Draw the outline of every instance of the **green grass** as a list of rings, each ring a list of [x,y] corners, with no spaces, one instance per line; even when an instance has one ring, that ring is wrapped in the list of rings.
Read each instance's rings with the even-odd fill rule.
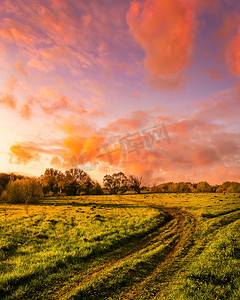
[[[30,205],[28,215],[23,205],[8,205],[6,220],[4,204],[0,206],[0,299],[240,299],[240,246],[239,242],[240,222],[240,199],[238,194],[150,194],[140,195],[73,197],[62,199],[50,198],[44,199],[37,205]]]
[[[167,299],[204,299],[208,300],[213,299],[240,299],[240,235],[240,225],[239,221],[235,221],[227,226],[215,235],[214,239],[209,243],[206,246],[204,250],[198,258],[192,263],[184,277],[184,279],[178,282],[173,289],[175,292],[168,296]]]

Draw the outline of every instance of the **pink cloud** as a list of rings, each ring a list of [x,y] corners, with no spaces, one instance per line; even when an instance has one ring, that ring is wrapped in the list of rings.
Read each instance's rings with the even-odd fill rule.
[[[17,86],[18,82],[18,80],[13,76],[11,76],[11,78],[10,76],[6,82],[6,87],[9,93],[13,93],[13,92]]]
[[[198,108],[194,115],[195,119],[216,120],[231,120],[233,119],[238,120],[240,111],[240,103],[238,99],[238,90],[236,86],[232,88],[224,91],[218,92],[206,99],[201,101],[195,102],[195,104]]]
[[[34,104],[40,106],[44,113],[58,116],[59,112],[70,113],[74,113],[80,115],[86,113],[86,111],[83,106],[83,105],[73,100],[68,98],[50,86],[46,87],[42,87],[42,88],[38,90],[34,97]]]
[[[155,82],[159,82],[163,81],[164,85],[173,86],[177,85],[181,80],[181,74],[189,64],[191,59],[191,51],[194,37],[193,33],[195,13],[195,1],[187,0],[182,1],[176,0],[166,1],[160,0],[147,0],[142,4],[141,2],[137,1],[132,2],[130,9],[127,15],[127,22],[134,37],[144,50],[145,52],[145,66],[150,74],[150,78]]]
[[[19,61],[15,64],[14,68],[17,73],[26,77],[28,76],[27,72],[21,61]]]
[[[127,132],[131,132],[139,130],[139,129],[145,127],[143,126],[147,124],[148,117],[147,113],[143,111],[134,111],[130,113],[129,112],[128,116],[121,118],[118,119],[110,122],[107,127],[107,131],[114,132],[122,134]]]
[[[3,21],[0,31],[0,39],[5,42],[10,42],[18,46],[20,51],[28,61],[28,66],[38,71],[45,72],[51,71],[63,66],[67,68],[73,76],[77,76],[85,69],[96,66],[109,73],[109,69],[113,70],[117,66],[130,66],[129,61],[126,62],[126,56],[129,58],[129,55],[122,56],[121,50],[129,43],[129,37],[124,18],[127,5],[119,2],[113,5],[109,5],[95,0],[88,3],[81,1],[76,2],[73,10],[72,2],[64,1],[59,1],[57,4],[52,1],[42,3],[29,1],[17,0],[3,0],[4,11],[0,11]]]
[[[48,64],[48,63],[37,58],[30,58],[30,59],[27,64],[29,68],[30,67],[33,68],[40,70],[38,71],[48,72],[52,70],[54,70],[54,68],[52,64]]]
[[[239,76],[240,74],[240,28],[239,26],[239,31],[238,33],[233,39],[229,45],[226,52],[226,59],[229,66],[231,72],[234,74]]]
[[[111,112],[104,111],[106,103],[105,94],[109,96],[116,86],[121,92],[120,97],[126,95],[134,101],[142,99],[137,105],[144,107],[145,97],[152,104],[151,96],[155,97],[154,93],[140,86],[142,69],[141,56],[145,53],[145,66],[149,83],[158,88],[167,88],[183,87],[187,79],[185,73],[192,60],[192,52],[194,45],[197,13],[216,9],[220,1],[196,0],[155,0],[133,1],[129,8],[125,1],[117,1],[113,6],[100,1],[76,1],[74,8],[69,1],[57,0],[44,2],[24,0],[4,0],[0,13],[2,20],[0,35],[1,42],[9,47],[16,55],[10,64],[17,62],[14,67],[16,77],[10,76],[5,85],[6,93],[1,95],[0,104],[16,110],[15,114],[28,121],[34,115],[33,123],[52,127],[59,139],[58,150],[51,153],[48,140],[44,145],[34,145],[30,143],[16,143],[11,147],[12,160],[24,164],[39,159],[42,154],[48,155],[52,165],[63,167],[71,166],[71,157],[85,155],[83,161],[97,163],[107,169],[112,169],[107,155],[99,156],[98,150],[113,140],[117,141],[128,133],[142,132],[142,130],[164,121],[171,137],[171,145],[164,141],[154,144],[152,151],[142,148],[127,154],[126,160],[120,150],[111,145],[113,160],[113,168],[144,177],[149,183],[158,180],[182,180],[190,178],[194,180],[208,179],[219,181],[218,170],[223,179],[235,178],[239,159],[239,137],[237,133],[239,125],[240,92],[235,87],[195,103],[196,110],[183,120],[173,119],[163,114],[160,108],[164,101],[159,102],[159,111],[153,108],[148,111],[132,111],[110,122],[100,130],[94,122],[94,118],[109,116],[112,120]],[[239,75],[239,33],[235,32],[239,25],[238,18],[230,16],[219,30],[218,35],[219,40],[226,39],[226,59],[232,74]],[[217,66],[207,71],[211,78],[220,79]],[[122,73],[127,76],[138,75],[128,82]],[[133,103],[123,104],[126,111]],[[12,71],[6,68],[6,74]],[[116,72],[117,80],[113,80]],[[30,89],[29,81],[33,81]],[[18,108],[16,101],[15,94],[18,100]],[[126,11],[128,27],[126,22]]]

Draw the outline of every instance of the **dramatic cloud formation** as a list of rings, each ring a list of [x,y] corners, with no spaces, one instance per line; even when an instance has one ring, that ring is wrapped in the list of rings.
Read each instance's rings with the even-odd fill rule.
[[[54,0],[44,1],[16,0],[2,0],[0,10],[0,63],[1,67],[0,82],[0,160],[3,171],[15,171],[40,175],[48,166],[64,169],[76,166],[84,167],[94,179],[101,181],[104,174],[122,170],[128,174],[143,176],[146,183],[157,183],[165,181],[193,181],[208,180],[212,183],[219,183],[225,180],[239,180],[240,162],[239,154],[240,72],[240,4],[234,0],[137,0],[107,1],[103,0],[81,1]]]
[[[59,167],[69,167],[80,166],[88,171],[94,171],[98,164],[101,171],[106,171],[106,165],[124,170],[128,174],[135,174],[143,177],[146,183],[162,181],[196,181],[207,180],[212,183],[218,183],[228,179],[236,180],[236,176],[234,172],[228,175],[232,165],[239,166],[240,134],[233,126],[229,128],[220,122],[224,118],[227,122],[239,115],[240,105],[234,105],[235,109],[227,109],[226,97],[228,93],[233,99],[234,93],[227,92],[214,95],[212,103],[204,101],[197,103],[198,108],[189,119],[179,120],[171,119],[156,115],[155,117],[149,113],[141,111],[132,111],[127,117],[118,119],[98,131],[83,121],[79,124],[69,121],[59,126],[65,134],[61,145],[61,149],[56,157],[56,152],[52,152],[51,165]],[[11,148],[12,156],[15,156],[18,163],[25,163],[36,158],[36,146],[32,148],[18,145]],[[37,149],[37,153],[44,153],[44,150]],[[162,123],[161,119],[167,119],[167,123]]]
[[[130,29],[136,40],[142,47],[146,53],[145,64],[147,69],[154,80],[162,81],[166,84],[177,84],[181,77],[182,71],[189,65],[191,56],[193,39],[195,8],[195,1],[191,0],[186,0],[182,1],[178,0],[172,0],[168,1],[160,0],[146,0],[143,4],[139,1],[132,1],[130,9],[127,15],[127,21],[130,27]]]
[[[82,69],[86,69],[94,65],[100,67],[103,65],[109,68],[111,64],[111,60],[106,58],[110,55],[107,44],[107,39],[111,38],[115,44],[120,47],[125,38],[126,32],[123,28],[123,20],[118,13],[125,14],[122,5],[115,3],[115,6],[111,7],[111,13],[107,13],[107,4],[96,1],[92,1],[89,5],[81,1],[75,2],[74,7],[67,1],[50,1],[42,3],[37,2],[17,0],[18,1],[6,0],[2,3],[4,10],[3,22],[0,31],[0,38],[6,42],[11,42],[15,44],[24,51],[25,57],[28,57],[27,64],[28,67],[46,73],[57,69],[64,66],[75,76],[81,74]],[[112,51],[116,52],[116,57],[111,57],[112,61],[118,62],[117,55],[117,51],[112,47]],[[113,34],[115,28],[118,28],[118,34]],[[19,65],[15,68],[22,68]],[[14,14],[16,18],[11,17]]]

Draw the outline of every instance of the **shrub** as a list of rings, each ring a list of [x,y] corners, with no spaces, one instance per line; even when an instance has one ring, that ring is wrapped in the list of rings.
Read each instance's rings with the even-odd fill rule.
[[[42,188],[40,184],[38,183],[36,179],[20,179],[22,180],[18,180],[10,182],[7,187],[8,201],[11,203],[33,203],[37,202],[42,195]]]
[[[3,191],[0,198],[1,198],[1,202],[3,203],[7,203],[8,199],[8,195],[6,190],[4,191]]]
[[[0,185],[0,195],[2,195],[2,194],[4,190],[4,189],[2,185]]]

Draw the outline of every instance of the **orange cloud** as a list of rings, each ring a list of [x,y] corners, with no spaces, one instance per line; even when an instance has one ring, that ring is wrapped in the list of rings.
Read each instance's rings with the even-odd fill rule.
[[[88,164],[97,165],[106,173],[110,170],[122,170],[127,174],[134,174],[143,177],[146,183],[169,181],[196,181],[207,180],[211,183],[219,183],[225,180],[231,180],[237,177],[236,169],[229,167],[238,165],[240,145],[239,133],[217,122],[226,108],[223,94],[222,105],[220,101],[220,95],[218,95],[219,100],[215,103],[201,102],[196,112],[188,119],[178,121],[160,116],[154,117],[145,112],[138,111],[132,112],[126,117],[115,121],[115,127],[112,123],[99,131],[89,125],[82,120],[64,122],[60,128],[65,135],[60,138],[59,148],[54,147],[54,142],[45,150],[46,146],[29,143],[29,144],[16,145],[11,147],[11,157],[18,163],[26,163],[39,158],[39,154],[47,154],[52,156],[51,165],[61,168],[70,168],[77,165],[81,167]],[[119,138],[126,137],[126,131],[130,134],[137,131],[142,133],[143,129],[151,128],[153,123],[158,124],[165,120],[168,133],[171,139],[170,145],[165,139],[153,143],[151,150],[147,149],[146,144],[140,144],[136,141],[127,146],[125,156],[119,144]],[[234,110],[229,110],[226,116],[229,120],[237,115]],[[219,169],[228,171],[220,174]],[[213,112],[217,112],[215,118]]]
[[[89,135],[86,137],[75,135],[76,136],[71,136],[65,139],[64,144],[70,151],[72,154],[78,156],[84,153],[86,153],[90,156],[96,157],[97,149],[103,145],[104,141],[104,137],[95,135]]]
[[[89,134],[88,136],[84,137],[78,135],[74,135],[67,137],[64,141],[63,149],[62,154],[62,158],[64,162],[66,167],[76,167],[77,165],[84,168],[84,164],[85,165],[89,163],[92,165],[98,165],[102,163],[110,166],[112,165],[117,166],[121,160],[122,155],[120,149],[116,145],[112,145],[111,142],[107,141],[105,136],[104,136],[99,133],[97,134]]]
[[[58,156],[59,157],[62,155],[63,149],[61,146],[63,144],[56,140],[48,140],[50,141],[40,142],[26,142],[12,145],[10,148],[10,162],[12,163],[23,164],[27,164],[31,162],[32,161],[40,161],[42,155],[46,155],[54,158]]]
[[[29,105],[28,104],[24,104],[26,105],[23,105],[20,111],[20,116],[25,119],[30,119],[32,115],[32,111]]]
[[[11,157],[10,162],[13,162],[19,164],[23,163],[26,164],[33,160],[38,160],[39,158],[39,156],[37,152],[36,154],[36,149],[34,149],[30,147],[26,147],[19,144],[17,145],[12,145],[10,149],[10,155]]]
[[[151,152],[144,148],[139,149],[139,154],[135,151],[127,153],[126,160],[122,159],[118,165],[122,169],[128,174],[134,173],[139,176],[143,176],[146,183],[152,183],[157,179],[163,181],[193,181],[208,180],[214,183],[232,179],[227,176],[220,178],[218,173],[216,173],[216,169],[231,164],[235,165],[239,158],[239,153],[240,145],[238,141],[238,134],[232,134],[219,128],[212,131],[207,130],[207,126],[211,127],[211,123],[204,124],[204,122],[199,122],[198,130],[192,130],[190,122],[188,127],[185,127],[184,136],[178,133],[178,124],[172,123],[174,129],[167,125],[171,138],[171,144],[168,144],[164,141],[154,144]]]
[[[42,106],[43,109],[46,113],[51,114],[57,111],[62,110],[68,110],[70,106],[69,100],[64,96],[61,96],[58,100],[52,103],[51,105],[47,106]]]
[[[113,160],[115,166],[123,170],[128,174],[133,173],[144,178],[146,183],[152,183],[156,180],[165,181],[195,181],[208,180],[213,183],[219,183],[225,180],[230,180],[236,177],[235,171],[224,175],[218,174],[216,170],[220,167],[229,169],[229,165],[238,165],[240,145],[239,140],[239,135],[236,131],[231,132],[231,127],[227,128],[226,126],[217,122],[223,118],[231,122],[232,118],[236,119],[239,114],[240,105],[236,105],[236,92],[228,90],[224,93],[217,93],[211,100],[203,101],[198,104],[198,108],[191,118],[179,121],[161,117],[151,118],[147,114],[141,118],[146,120],[142,123],[135,122],[139,119],[133,113],[131,118],[126,119],[128,124],[134,124],[129,130],[135,128],[139,125],[139,132],[141,132],[143,123],[146,128],[151,127],[149,121],[157,123],[158,119],[160,124],[164,118],[167,120],[166,126],[171,140],[170,144],[163,140],[158,143],[153,144],[151,152],[143,145],[133,145],[128,150],[125,159],[122,152],[119,160]],[[118,119],[115,123],[123,126],[123,133],[125,129],[123,119]],[[229,98],[234,98],[233,103],[229,104]],[[109,130],[113,130],[112,124],[106,128]],[[117,133],[121,133],[121,127]]]
[[[18,83],[18,80],[13,76],[11,76],[6,82],[6,86],[9,93],[12,93],[16,87]]]
[[[79,122],[79,118],[78,121],[74,122],[72,121],[74,120],[69,118],[60,123],[58,123],[58,128],[66,134],[70,136],[73,135],[83,135],[90,134],[92,133],[92,129],[90,128],[88,124],[86,124],[83,122]]]
[[[0,29],[0,38],[5,39],[3,40],[15,41],[16,44],[20,46],[33,45],[36,43],[37,39],[32,32],[32,28],[24,23],[19,22],[9,18],[3,18],[2,20],[3,28]]]
[[[36,93],[36,97],[37,101],[34,101],[39,104],[41,108],[46,114],[55,115],[61,111],[78,113],[80,115],[86,112],[86,111],[83,106],[79,103],[78,103],[71,99],[69,99],[64,95],[63,95],[51,87],[43,87]]]
[[[40,60],[41,59],[35,58],[30,58],[28,62],[28,66],[34,68],[38,69],[39,70],[44,72],[48,72],[54,69],[53,65]]]
[[[50,165],[55,167],[62,168],[63,166],[63,162],[56,156],[54,156],[51,161],[50,164]]]
[[[0,99],[0,104],[3,104],[7,106],[12,109],[15,109],[16,107],[16,102],[15,98],[11,95],[6,94],[6,95],[1,96]]]
[[[231,72],[234,74],[239,76],[240,74],[240,27],[238,33],[235,37],[234,37],[227,49],[226,54],[226,59],[229,66]]]
[[[237,7],[235,11],[227,12],[223,15],[222,25],[220,27],[217,31],[215,36],[218,42],[222,43],[223,40],[225,45],[223,49],[223,55],[221,52],[221,60],[225,60],[229,69],[230,72],[235,75],[240,75],[240,39],[240,27],[239,23],[240,13],[239,15]]]
[[[127,16],[127,22],[134,37],[144,50],[145,52],[145,65],[152,79],[159,80],[163,80],[165,83],[170,82],[169,86],[178,84],[181,79],[181,75],[182,73],[190,63],[193,37],[195,10],[196,1],[190,0],[171,0],[167,1],[163,0],[146,0],[143,5],[141,2],[137,1],[132,2]]]
[[[188,119],[177,121],[163,116],[153,117],[149,113],[140,111],[133,111],[124,117],[109,123],[106,127],[97,132],[96,129],[90,126],[82,120],[77,123],[69,121],[64,123],[61,128],[67,135],[63,143],[63,149],[58,158],[62,160],[65,167],[72,167],[71,163],[77,164],[81,166],[89,163],[95,165],[99,165],[100,169],[106,173],[110,170],[122,170],[127,174],[135,174],[139,176],[143,176],[145,183],[150,183],[162,181],[195,181],[208,180],[213,183],[225,181],[237,176],[233,171],[230,178],[225,174],[218,174],[217,171],[220,167],[229,169],[229,164],[235,165],[239,158],[240,143],[239,142],[239,134],[232,132],[223,125],[218,123],[222,118],[225,112],[225,119],[230,120],[237,117],[236,106],[235,109],[227,109],[227,101],[224,100],[235,96],[228,91],[226,93],[218,94],[213,97],[212,101],[203,101],[198,103],[196,112]],[[151,150],[147,149],[146,144],[138,144],[138,140],[126,146],[124,155],[123,151],[120,147],[120,139],[126,137],[128,132],[131,139],[131,134],[138,132],[142,134],[142,130],[151,128],[153,123],[158,125],[164,121],[166,124],[168,132],[171,139],[170,145],[164,140],[154,143]],[[58,164],[58,160],[54,160]]]
[[[14,67],[14,68],[17,73],[26,77],[28,76],[27,72],[24,67],[22,63],[23,62],[18,61],[20,62],[17,62]]]
[[[112,142],[112,132],[110,129],[110,127],[102,130],[97,131],[96,128],[87,123],[85,120],[80,118],[74,121],[71,119],[67,119],[62,123],[58,125],[58,128],[62,130],[66,135],[63,141],[61,157],[67,167],[73,167],[72,162],[73,157],[74,159],[74,164],[83,165],[87,163],[96,164],[101,163],[111,164],[117,166],[121,159],[121,153],[119,145],[116,144],[117,140],[116,137]]]
[[[117,119],[118,120],[112,121],[107,126],[106,130],[112,132],[118,132],[122,134],[126,133],[127,132],[133,132],[138,130],[146,125],[149,117],[146,112],[142,111],[131,111],[126,117]]]

